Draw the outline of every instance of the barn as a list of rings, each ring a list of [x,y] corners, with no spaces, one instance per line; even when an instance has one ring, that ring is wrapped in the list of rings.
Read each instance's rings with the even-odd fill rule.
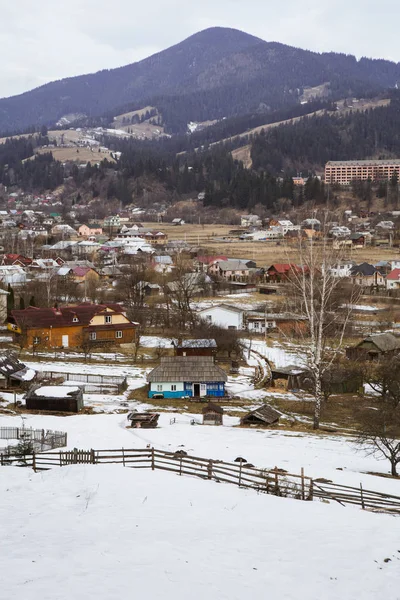
[[[219,406],[214,403],[210,402],[202,409],[203,419],[203,425],[223,425],[223,412],[224,414],[223,408]]]
[[[241,420],[241,425],[247,425],[260,427],[264,427],[269,426],[273,424],[277,424],[282,414],[270,406],[266,404],[246,414]]]
[[[84,404],[83,399],[83,390],[78,386],[65,386],[56,385],[52,386],[43,386],[31,388],[25,396],[26,405],[26,409],[35,410],[57,412],[69,412],[76,413],[83,409]]]

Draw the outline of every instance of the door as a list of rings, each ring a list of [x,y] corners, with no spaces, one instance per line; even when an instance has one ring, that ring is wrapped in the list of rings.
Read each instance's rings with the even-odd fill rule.
[[[68,348],[69,346],[69,335],[62,335],[62,344],[63,348]]]
[[[193,396],[195,397],[199,397],[200,395],[200,384],[198,383],[194,383],[193,386]]]
[[[200,384],[200,397],[202,397],[206,396],[207,391],[207,387],[206,384]]]

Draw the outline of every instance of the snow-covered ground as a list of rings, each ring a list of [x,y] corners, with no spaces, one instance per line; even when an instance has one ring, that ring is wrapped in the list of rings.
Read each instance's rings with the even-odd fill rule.
[[[388,473],[388,461],[380,461],[358,450],[350,437],[318,435],[285,431],[238,428],[239,418],[224,416],[224,427],[216,427],[190,424],[191,420],[201,421],[201,415],[193,414],[160,413],[159,428],[146,430],[128,428],[127,414],[72,415],[65,417],[25,414],[24,419],[25,427],[42,428],[68,432],[68,448],[96,449],[109,448],[144,448],[148,443],[160,449],[175,451],[182,447],[190,454],[223,460],[232,461],[238,456],[242,456],[258,467],[272,468],[277,466],[293,473],[299,473],[303,466],[306,475],[330,479],[338,483],[358,486],[361,481],[366,489],[383,490],[400,496],[400,480],[387,479],[365,474],[369,472]],[[22,426],[22,418],[0,415],[0,427]],[[178,420],[171,424],[173,418]]]
[[[0,468],[0,520],[2,524],[0,559],[2,568],[1,597],[5,599],[44,600],[147,598],[151,600],[225,600],[266,599],[307,600],[320,598],[326,600],[379,600],[399,599],[400,570],[399,537],[394,517],[364,512],[356,508],[314,502],[310,503],[264,495],[227,485],[167,473],[135,470],[115,465],[98,466],[71,466],[37,474],[28,469]]]

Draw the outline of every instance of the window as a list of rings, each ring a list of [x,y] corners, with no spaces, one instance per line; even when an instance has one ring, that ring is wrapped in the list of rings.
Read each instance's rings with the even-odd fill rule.
[[[92,340],[96,340],[97,335],[96,332],[91,332],[89,335],[89,339]]]
[[[253,325],[254,325],[254,329],[259,329],[260,325],[261,324],[257,321],[255,321]]]
[[[112,316],[110,315],[106,315],[105,318],[105,323],[107,324],[111,324],[112,322]]]
[[[162,384],[157,384],[157,391],[160,392],[164,389],[163,388]]]
[[[79,322],[79,319],[75,316],[72,321],[75,323]]]
[[[171,384],[171,391],[176,391],[177,387],[176,384]]]
[[[120,339],[121,337],[122,339],[123,335],[122,331],[116,331],[115,337]]]
[[[33,339],[33,345],[38,345],[40,342],[40,337],[34,336]]]

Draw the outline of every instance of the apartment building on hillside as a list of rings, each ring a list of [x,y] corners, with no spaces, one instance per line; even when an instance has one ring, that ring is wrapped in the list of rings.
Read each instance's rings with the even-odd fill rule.
[[[395,174],[400,181],[400,159],[386,160],[371,160],[349,161],[329,161],[325,167],[325,182],[329,184],[337,183],[341,185],[348,185],[353,181],[366,180],[370,179],[371,181],[382,180],[390,180]]]

